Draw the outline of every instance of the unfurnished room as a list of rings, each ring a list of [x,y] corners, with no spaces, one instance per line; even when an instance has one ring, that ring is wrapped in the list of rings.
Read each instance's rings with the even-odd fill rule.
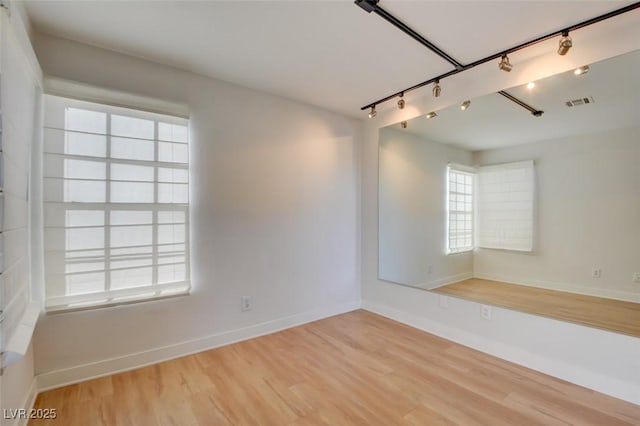
[[[640,425],[640,2],[621,1],[217,0],[0,0],[0,426],[329,425]]]

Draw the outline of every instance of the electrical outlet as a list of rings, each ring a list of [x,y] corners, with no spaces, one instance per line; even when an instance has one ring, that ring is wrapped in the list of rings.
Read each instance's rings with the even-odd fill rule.
[[[432,274],[433,270],[432,265],[428,265],[427,268],[427,272],[428,274]]]
[[[601,278],[601,269],[593,268],[592,271],[592,278]]]
[[[447,309],[449,306],[449,297],[444,295],[439,295],[439,306],[442,308]]]
[[[635,272],[633,275],[633,282],[636,283],[640,283],[640,272]]]
[[[242,296],[241,299],[241,311],[248,311],[252,309],[252,302],[250,297],[248,296]]]
[[[487,305],[481,305],[481,316],[483,319],[490,320],[491,318],[491,307]]]

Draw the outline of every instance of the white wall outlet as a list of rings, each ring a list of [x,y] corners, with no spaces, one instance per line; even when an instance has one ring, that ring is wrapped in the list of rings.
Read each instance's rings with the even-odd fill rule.
[[[483,319],[490,320],[491,318],[491,307],[487,305],[481,305],[481,316]]]
[[[428,274],[432,274],[433,270],[432,265],[428,265],[427,268],[427,272]]]
[[[640,283],[640,272],[634,272],[632,279],[634,283]]]
[[[247,296],[242,296],[241,299],[241,311],[248,311],[252,309],[252,304],[251,297]]]
[[[592,278],[601,278],[601,269],[593,268],[592,271],[592,275],[591,273]]]
[[[449,297],[444,295],[439,295],[439,307],[446,309],[449,307]]]

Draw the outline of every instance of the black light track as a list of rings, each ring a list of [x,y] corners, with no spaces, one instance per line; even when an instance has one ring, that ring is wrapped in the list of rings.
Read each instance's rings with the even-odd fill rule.
[[[531,112],[533,116],[537,117],[541,117],[545,111],[539,110],[529,105],[523,101],[503,90],[502,91],[498,91],[498,95],[499,94],[510,100],[515,103]]]
[[[379,0],[355,0],[354,3],[369,13],[374,12],[428,48],[435,53],[455,66],[455,69],[443,74],[412,86],[393,94],[361,107],[361,110],[365,110],[394,98],[425,86],[439,80],[442,80],[446,78],[509,54],[537,44],[566,33],[589,26],[636,9],[640,7],[640,2],[636,2],[629,5],[595,17],[533,39],[465,65],[458,62],[449,55],[386,11],[378,5]]]
[[[464,67],[463,65],[431,42],[378,5],[379,0],[355,0],[356,4],[369,13],[374,12],[379,16],[386,20],[417,41],[426,47],[451,64],[455,66],[456,69],[460,69]]]

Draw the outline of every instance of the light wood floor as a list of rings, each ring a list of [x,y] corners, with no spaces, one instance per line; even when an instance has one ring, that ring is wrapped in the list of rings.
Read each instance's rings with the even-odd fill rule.
[[[435,292],[478,302],[543,316],[633,336],[640,337],[640,303],[635,303],[570,293],[480,279],[470,279],[445,286],[432,290]]]
[[[355,311],[266,336],[148,367],[46,392],[37,397],[36,408],[57,408],[59,416],[55,421],[31,421],[31,425],[219,425],[477,425],[594,425],[603,426],[640,424],[640,407],[568,383],[481,353],[365,311]]]

